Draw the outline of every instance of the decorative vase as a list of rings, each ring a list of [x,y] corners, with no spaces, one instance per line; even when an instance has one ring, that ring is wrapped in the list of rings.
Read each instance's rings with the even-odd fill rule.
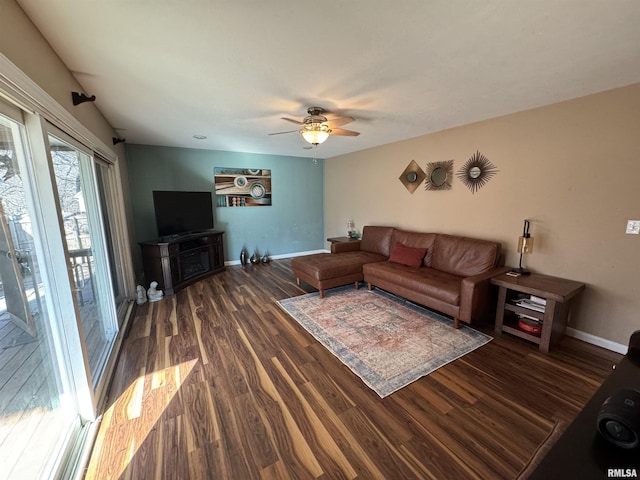
[[[262,256],[261,261],[264,264],[266,264],[270,262],[270,259],[267,253],[266,253]]]
[[[246,248],[243,248],[241,251],[240,257],[240,261],[243,266],[247,264],[247,253]]]
[[[252,256],[251,255],[250,260],[251,264],[258,264],[260,261],[260,257],[257,251],[257,249]]]

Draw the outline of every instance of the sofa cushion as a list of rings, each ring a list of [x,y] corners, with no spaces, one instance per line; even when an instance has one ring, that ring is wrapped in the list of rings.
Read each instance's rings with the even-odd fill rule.
[[[434,240],[437,235],[434,233],[425,233],[394,229],[391,240],[393,246],[397,242],[409,247],[427,248],[427,253],[424,257],[423,262],[423,266],[431,266],[431,262]]]
[[[426,248],[411,247],[404,245],[400,242],[396,242],[393,247],[388,261],[414,267],[420,267],[426,254],[427,250]]]
[[[486,272],[498,264],[500,248],[500,243],[483,240],[455,236],[442,234],[438,234],[435,239],[431,262],[431,266],[435,269],[452,274],[464,277],[471,276]]]
[[[360,244],[360,249],[363,251],[375,253],[383,255],[388,258],[390,254],[391,242],[391,236],[393,231],[393,227],[371,226],[364,226],[362,237]]]
[[[375,285],[375,279],[379,277],[398,286],[442,301],[449,304],[458,306],[460,302],[461,277],[427,267],[414,268],[391,262],[386,261],[367,264],[363,266],[364,277],[366,281],[371,282]]]

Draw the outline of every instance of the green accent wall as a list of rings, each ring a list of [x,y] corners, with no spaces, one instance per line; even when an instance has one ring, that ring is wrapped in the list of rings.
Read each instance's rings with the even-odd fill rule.
[[[127,144],[126,150],[136,242],[157,238],[152,192],[156,190],[211,191],[213,196],[215,229],[225,231],[225,261],[239,261],[241,249],[246,246],[250,254],[257,248],[262,255],[266,252],[273,256],[293,255],[325,248],[324,233],[324,161],[319,159],[315,165],[310,158],[193,149]],[[270,169],[272,174],[272,205],[256,207],[215,207],[214,167]],[[134,253],[137,273],[142,273],[139,250]]]

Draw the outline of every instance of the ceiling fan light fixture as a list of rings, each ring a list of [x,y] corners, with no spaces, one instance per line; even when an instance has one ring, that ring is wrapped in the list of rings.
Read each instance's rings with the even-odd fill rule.
[[[304,127],[300,132],[305,141],[313,145],[317,145],[322,143],[327,140],[329,136],[331,131],[326,124],[322,124],[314,123],[303,126]]]

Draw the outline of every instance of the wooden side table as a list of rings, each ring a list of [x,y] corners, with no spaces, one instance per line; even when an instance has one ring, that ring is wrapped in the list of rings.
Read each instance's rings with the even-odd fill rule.
[[[496,315],[495,330],[498,333],[506,332],[538,344],[541,352],[548,353],[550,347],[555,346],[565,332],[570,305],[570,301],[586,288],[584,283],[551,276],[533,273],[529,275],[516,277],[509,276],[505,273],[491,279],[491,283],[499,287],[498,303]],[[546,306],[543,313],[516,305],[514,300],[518,298],[519,294],[532,295],[546,299]],[[542,321],[542,331],[539,337],[518,328],[518,314],[534,317]]]
[[[332,244],[337,243],[349,242],[353,242],[361,240],[360,238],[352,238],[346,236],[342,237],[332,237],[325,239]]]

